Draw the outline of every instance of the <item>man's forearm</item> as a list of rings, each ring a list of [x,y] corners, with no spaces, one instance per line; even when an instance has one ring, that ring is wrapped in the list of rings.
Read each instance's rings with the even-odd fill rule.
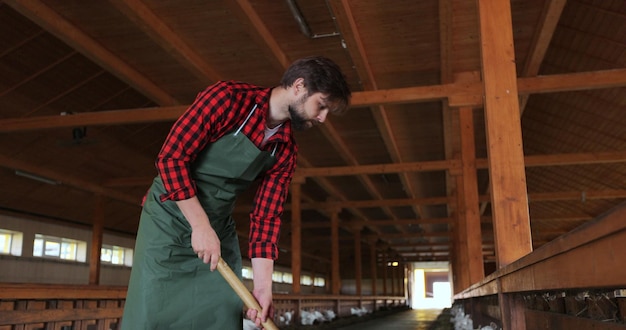
[[[272,277],[274,261],[272,259],[260,258],[253,258],[251,259],[253,271],[253,278],[254,288],[263,289],[269,289],[271,293],[272,281]]]

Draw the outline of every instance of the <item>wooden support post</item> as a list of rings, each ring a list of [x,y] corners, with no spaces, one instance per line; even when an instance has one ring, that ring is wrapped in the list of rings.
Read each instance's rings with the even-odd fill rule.
[[[377,240],[373,238],[370,242],[370,257],[371,279],[371,284],[372,296],[376,296],[377,294]]]
[[[388,251],[383,249],[382,253],[382,257],[383,277],[383,295],[387,295],[388,294],[387,287],[387,282],[388,278],[387,275],[388,265],[387,267],[388,261]]]
[[[341,281],[340,276],[339,233],[339,208],[334,208],[330,210],[331,218],[331,261],[331,293],[334,295],[338,295],[340,292]]]
[[[454,237],[455,267],[454,272],[455,270],[455,293],[460,292],[469,287],[472,283],[469,276],[469,263],[467,225],[464,214],[465,205],[466,201],[464,197],[464,181],[462,175],[455,175],[456,189],[456,195],[457,203],[455,211]]]
[[[99,285],[101,263],[101,251],[103,240],[103,229],[105,217],[104,213],[105,211],[105,201],[102,195],[98,194],[94,196],[94,210],[93,219],[92,236],[90,253],[89,272],[89,285]]]
[[[457,191],[463,201],[462,208],[459,208],[460,220],[465,223],[466,239],[466,248],[468,272],[470,285],[476,283],[484,278],[484,268],[482,250],[482,239],[479,209],[479,202],[476,163],[473,111],[471,107],[460,108],[459,115],[461,138],[462,182],[463,191]]]
[[[400,296],[404,295],[404,284],[406,275],[404,262],[400,261],[399,260],[398,271],[398,295],[400,295]]]
[[[393,258],[392,260],[392,264],[390,268],[389,267],[391,274],[391,294],[392,296],[396,294],[397,275],[397,267],[393,266]]]
[[[512,30],[510,0],[478,0],[480,21],[482,63],[485,95],[485,112],[488,147],[488,155],[491,189],[491,201],[498,267],[503,267],[531,252],[532,248],[522,141]]]
[[[353,225],[354,235],[354,257],[355,271],[355,275],[356,295],[362,295],[362,269],[361,246],[361,232],[364,226],[360,225]]]
[[[301,294],[301,287],[300,282],[302,262],[301,247],[301,186],[304,182],[306,178],[302,177],[294,176],[291,183],[291,238],[291,260],[292,284],[292,294]]]
[[[521,129],[512,27],[510,0],[477,0],[480,26],[481,55],[485,102],[485,111],[491,191],[491,202],[497,263],[500,269],[532,251],[532,247]],[[515,296],[504,294],[497,290],[504,329],[526,329],[525,320],[523,316],[524,307]]]

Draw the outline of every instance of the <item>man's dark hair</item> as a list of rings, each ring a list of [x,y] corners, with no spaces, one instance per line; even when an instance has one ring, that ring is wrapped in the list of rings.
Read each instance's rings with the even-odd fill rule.
[[[284,74],[280,82],[284,88],[288,88],[299,78],[303,78],[305,87],[307,88],[309,95],[320,92],[328,95],[328,101],[335,104],[335,109],[330,109],[334,113],[341,113],[348,107],[351,95],[351,92],[345,77],[338,65],[328,58],[320,56],[313,56],[300,59],[291,64]]]

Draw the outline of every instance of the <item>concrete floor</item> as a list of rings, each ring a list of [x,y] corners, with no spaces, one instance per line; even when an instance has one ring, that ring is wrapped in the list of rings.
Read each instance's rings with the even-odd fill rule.
[[[335,328],[339,330],[372,330],[377,329],[385,330],[389,329],[410,330],[425,330],[448,329],[448,326],[440,327],[435,324],[438,317],[441,314],[442,310],[436,309],[430,309],[426,310],[410,310],[399,312],[383,317],[364,322],[360,322],[349,326]]]

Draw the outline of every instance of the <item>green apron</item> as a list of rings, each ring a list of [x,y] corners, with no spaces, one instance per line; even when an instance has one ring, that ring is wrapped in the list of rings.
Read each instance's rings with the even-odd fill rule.
[[[210,265],[203,263],[191,247],[191,228],[174,201],[160,202],[160,196],[165,193],[161,179],[157,177],[150,188],[142,211],[135,249],[135,259],[131,274],[122,323],[122,330],[159,329],[220,329],[242,329],[243,303],[217,270],[210,272]],[[244,190],[263,172],[269,169],[276,161],[273,153],[260,150],[240,131],[255,110],[256,104],[242,125],[236,132],[228,134],[207,146],[197,157],[190,171],[197,186],[197,195],[210,220],[212,226],[220,239],[222,257],[241,279],[242,259],[234,221],[231,216],[237,195]]]

